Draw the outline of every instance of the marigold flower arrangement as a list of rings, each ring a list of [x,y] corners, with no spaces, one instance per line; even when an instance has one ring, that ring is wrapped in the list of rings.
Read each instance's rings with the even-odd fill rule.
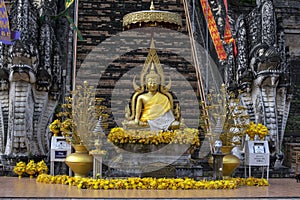
[[[17,163],[13,170],[15,174],[16,173],[20,179],[22,176],[24,172],[25,174],[26,168],[26,163],[22,161],[21,161]]]
[[[194,146],[200,146],[200,141],[198,136],[199,132],[197,129],[188,128],[182,129],[184,130],[166,131],[161,131],[157,133],[152,131],[130,130],[126,130],[126,132],[123,128],[117,127],[112,129],[111,130],[108,136],[108,141],[111,142],[116,145],[121,144],[131,143],[142,144],[156,144],[154,145],[163,144],[172,144],[170,143],[179,144],[190,144]]]
[[[38,172],[40,174],[46,174],[48,172],[48,168],[45,162],[44,161],[44,160],[41,161],[36,164],[37,173]]]
[[[59,131],[60,133],[61,123],[59,119],[57,119],[55,120],[51,123],[49,127],[50,131],[55,135],[53,136],[58,136]]]
[[[261,139],[259,140],[264,140],[265,136],[267,136],[269,134],[268,130],[266,126],[260,123],[258,124],[253,123],[255,122],[250,122],[248,129],[245,130],[245,134],[247,134],[249,136],[250,140],[254,140],[254,139],[256,135]]]
[[[107,190],[116,189],[120,189],[159,190],[171,190],[206,189],[235,189],[242,186],[267,186],[269,185],[267,180],[263,178],[235,178],[224,180],[218,180],[214,181],[206,180],[200,180],[198,181],[191,178],[142,178],[136,177],[117,179],[119,178],[105,179],[100,179],[82,178],[70,177],[66,175],[58,175],[54,176],[43,174],[38,176],[36,181],[38,182],[50,184],[60,184],[76,186],[80,189],[93,189],[97,190],[102,189]]]
[[[28,174],[30,177],[31,179],[36,173],[40,174],[44,174],[48,172],[48,168],[46,164],[43,160],[37,163],[34,162],[34,160],[30,160],[30,161],[27,165],[25,162],[21,161],[17,163],[13,170],[17,175],[18,173],[18,177],[21,178],[24,173]]]
[[[89,86],[87,80],[81,85],[77,85],[75,90],[71,92],[72,97],[67,97],[65,103],[61,107],[62,111],[57,114],[57,119],[52,122],[49,127],[50,131],[54,133],[58,131],[65,137],[67,142],[73,145],[85,145],[86,147],[93,146],[94,139],[96,139],[92,137],[96,137],[94,131],[99,118],[106,119],[107,115],[103,111],[107,108],[99,104],[104,100],[100,98],[96,98],[94,88],[93,86]],[[103,123],[104,128],[107,127],[107,123]]]
[[[72,119],[72,98],[70,97],[68,97],[64,100],[66,100],[66,103],[62,104],[61,107],[62,111],[58,113],[57,114],[58,119],[54,120],[49,126],[50,131],[54,133],[54,136],[57,136],[58,133],[60,133],[65,137],[67,142],[71,144],[81,144],[82,142],[80,138],[77,134],[76,127],[74,122]]]
[[[36,172],[37,171],[36,167],[36,163],[34,163],[34,160],[30,160],[30,161],[26,166],[26,173],[31,177],[29,178],[33,178],[33,176]]]

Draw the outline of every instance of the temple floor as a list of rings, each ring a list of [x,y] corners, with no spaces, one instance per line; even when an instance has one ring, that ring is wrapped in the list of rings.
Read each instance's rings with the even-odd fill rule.
[[[207,199],[256,199],[260,198],[269,199],[300,199],[300,183],[297,183],[294,178],[269,179],[269,186],[262,187],[250,186],[245,186],[230,190],[151,190],[95,190],[79,189],[74,186],[55,184],[36,183],[36,179],[23,178],[19,179],[16,177],[10,177],[0,176],[0,197],[10,199],[67,199],[118,199],[122,198],[135,199]]]

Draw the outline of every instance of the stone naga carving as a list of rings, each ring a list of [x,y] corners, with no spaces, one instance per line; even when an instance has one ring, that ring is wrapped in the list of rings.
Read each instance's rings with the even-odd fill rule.
[[[269,141],[271,154],[276,158],[275,167],[281,166],[283,156],[282,149],[282,143],[291,101],[289,70],[286,57],[285,42],[283,30],[277,28],[276,18],[273,3],[269,0],[257,1],[257,6],[247,16],[241,15],[236,21],[236,40],[238,52],[236,59],[236,80],[238,88],[242,90],[240,97],[242,101],[247,107],[250,119],[256,123],[262,123],[266,125],[269,131]]]
[[[11,20],[11,29],[21,31],[21,38],[9,47],[0,45],[1,60],[0,79],[1,80],[0,95],[0,154],[16,156],[21,155],[40,155],[45,156],[49,150],[49,138],[47,129],[48,125],[58,101],[58,89],[61,79],[59,49],[49,17],[56,14],[54,10],[55,6],[54,1],[44,1],[44,6],[40,7],[42,13],[45,17],[44,23],[40,26],[38,11],[30,0],[19,0],[12,5],[10,14]]]
[[[218,60],[219,68],[223,76],[228,89],[236,92],[244,105],[247,109],[251,121],[266,125],[270,133],[269,140],[271,154],[275,161],[274,166],[279,168],[283,159],[282,146],[285,129],[288,117],[292,94],[290,89],[291,87],[288,61],[287,56],[284,32],[280,25],[276,20],[275,10],[271,0],[256,0],[257,6],[248,14],[241,15],[234,21],[234,14],[230,8],[226,15],[224,6],[220,7],[224,2],[219,0],[208,1],[212,9],[222,41],[224,41],[223,35],[225,23],[225,17],[228,17],[233,34],[236,42],[237,54],[233,57],[234,48],[230,45],[223,43],[228,58],[224,61]]]

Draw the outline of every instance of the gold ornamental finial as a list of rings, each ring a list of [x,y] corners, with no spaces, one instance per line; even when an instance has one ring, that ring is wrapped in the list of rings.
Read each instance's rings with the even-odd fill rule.
[[[155,8],[153,0],[151,0],[150,10],[155,10]]]
[[[180,30],[182,27],[182,19],[180,14],[174,13],[167,11],[155,10],[154,2],[155,1],[151,0],[150,10],[144,10],[130,13],[126,14],[123,18],[123,30],[127,30],[136,28],[147,27],[160,27],[167,28],[175,30]]]

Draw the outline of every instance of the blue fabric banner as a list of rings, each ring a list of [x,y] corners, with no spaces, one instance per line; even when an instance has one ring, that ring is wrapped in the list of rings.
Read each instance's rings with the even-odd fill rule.
[[[16,31],[11,31],[10,29],[8,16],[4,0],[0,0],[0,42],[2,42],[4,44],[13,44],[13,40],[19,39],[20,37],[20,32]]]

